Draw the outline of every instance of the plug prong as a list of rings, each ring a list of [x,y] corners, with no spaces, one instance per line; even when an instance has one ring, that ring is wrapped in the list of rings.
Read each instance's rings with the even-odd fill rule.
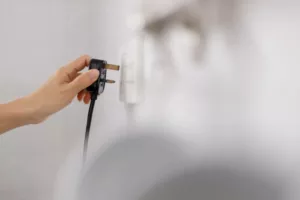
[[[110,84],[114,84],[116,82],[113,80],[105,80],[105,82]]]
[[[109,64],[107,64],[106,63],[105,68],[111,70],[119,71],[120,67],[121,66]]]

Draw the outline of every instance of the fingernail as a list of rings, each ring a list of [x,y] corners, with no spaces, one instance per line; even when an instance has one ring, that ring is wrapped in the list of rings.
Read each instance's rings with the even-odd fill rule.
[[[96,69],[92,69],[92,71],[91,69],[89,73],[90,79],[94,81],[94,80],[98,79],[99,75],[99,71]]]

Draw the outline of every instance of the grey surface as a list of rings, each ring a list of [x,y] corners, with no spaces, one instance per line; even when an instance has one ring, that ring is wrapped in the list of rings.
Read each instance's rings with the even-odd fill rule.
[[[265,179],[261,177],[256,177],[257,174],[250,174],[239,172],[235,172],[229,169],[223,168],[216,168],[212,167],[208,168],[201,168],[200,166],[197,170],[187,171],[177,175],[169,180],[166,180],[157,185],[152,189],[142,196],[139,200],[283,200],[283,188],[279,182]]]
[[[79,192],[79,200],[89,199],[90,200],[102,199],[119,200],[132,200],[137,198],[141,194],[149,189],[153,183],[160,181],[161,178],[179,167],[184,161],[184,153],[180,147],[170,140],[159,136],[142,136],[138,137],[132,137],[121,140],[113,145],[97,158],[91,168],[86,173],[78,190]]]
[[[246,158],[242,163],[237,160],[204,160],[200,161],[194,157],[189,157],[179,141],[172,140],[171,138],[159,136],[159,133],[154,136],[144,135],[124,138],[120,141],[113,144],[96,158],[84,175],[78,189],[78,200],[94,200],[99,199],[122,200],[286,200],[287,190],[287,182],[283,179],[271,172],[271,169],[266,168]]]

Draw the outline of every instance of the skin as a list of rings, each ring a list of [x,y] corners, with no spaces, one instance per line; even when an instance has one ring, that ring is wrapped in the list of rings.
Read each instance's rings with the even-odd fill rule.
[[[36,91],[29,95],[5,104],[0,104],[0,135],[10,130],[23,126],[33,124],[39,124],[45,121],[50,116],[68,106],[76,97],[79,101],[83,101],[86,105],[90,102],[91,96],[85,89],[86,88],[96,81],[99,76],[98,70],[90,70],[84,73],[80,73],[83,69],[89,65],[90,60],[89,56],[84,55],[72,62],[58,69],[56,73],[49,78],[49,80]]]

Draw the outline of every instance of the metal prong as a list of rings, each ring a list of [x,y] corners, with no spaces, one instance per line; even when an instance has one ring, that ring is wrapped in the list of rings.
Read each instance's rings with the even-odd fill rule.
[[[109,64],[107,64],[106,63],[105,68],[111,70],[119,71],[120,67],[121,66]]]
[[[106,80],[105,82],[110,84],[114,84],[116,82],[113,80]]]

